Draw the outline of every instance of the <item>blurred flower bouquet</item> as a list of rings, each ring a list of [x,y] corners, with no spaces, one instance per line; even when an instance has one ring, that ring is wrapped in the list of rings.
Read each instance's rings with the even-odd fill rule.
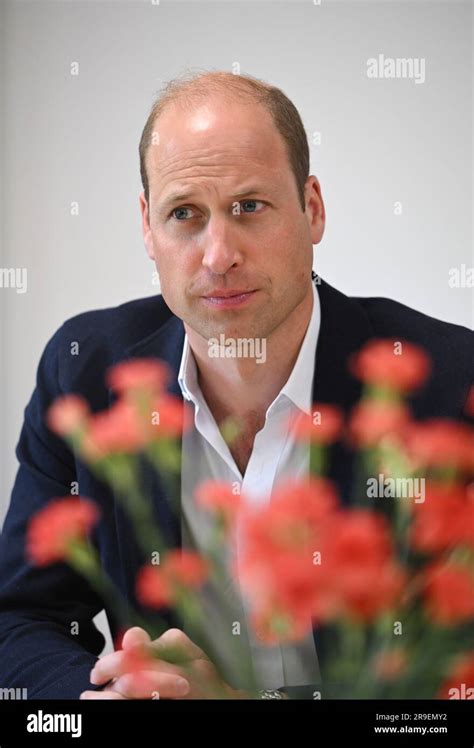
[[[268,643],[297,641],[312,627],[330,627],[333,642],[322,669],[323,696],[341,698],[474,698],[474,492],[471,480],[474,457],[474,435],[467,423],[438,419],[414,422],[407,398],[429,378],[430,363],[423,351],[409,343],[378,339],[367,344],[347,365],[363,384],[363,397],[347,417],[333,404],[314,404],[312,414],[289,424],[296,438],[310,445],[312,475],[277,486],[268,504],[258,509],[228,484],[212,481],[196,486],[195,499],[203,511],[212,513],[215,524],[214,539],[204,558],[186,550],[167,549],[150,504],[140,490],[140,460],[147,460],[165,482],[170,500],[179,505],[180,437],[192,421],[186,405],[166,391],[170,375],[162,361],[138,359],[118,364],[108,371],[108,383],[117,396],[110,410],[92,414],[83,398],[71,393],[58,399],[48,411],[48,426],[63,438],[97,476],[112,486],[129,516],[145,558],[149,559],[136,576],[136,599],[154,612],[173,607],[202,641],[212,642],[200,604],[200,586],[211,577],[220,590],[227,583],[220,561],[222,544],[234,543],[237,525],[245,548],[233,568],[234,583],[251,606],[253,626]],[[85,497],[58,497],[31,519],[27,549],[30,560],[40,566],[64,560],[85,576],[121,617],[124,603],[103,570],[88,535],[100,518],[98,506]],[[347,443],[355,454],[354,496],[342,503],[335,485],[324,476],[336,441]],[[250,656],[236,636],[235,663],[246,674],[250,694],[255,683]],[[150,655],[137,650],[129,658],[130,672],[140,673]],[[185,665],[185,657],[175,648],[160,648],[159,658]],[[157,636],[167,628],[164,621],[152,633]],[[151,629],[137,614],[132,622]],[[237,429],[225,430],[230,441]]]

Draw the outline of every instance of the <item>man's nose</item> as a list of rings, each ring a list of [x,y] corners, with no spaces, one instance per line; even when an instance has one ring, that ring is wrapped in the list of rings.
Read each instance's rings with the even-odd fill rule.
[[[204,246],[202,264],[210,271],[217,274],[225,274],[232,266],[241,264],[243,259],[242,254],[238,246],[238,241],[234,231],[228,224],[225,219],[211,219],[208,224],[204,241]]]

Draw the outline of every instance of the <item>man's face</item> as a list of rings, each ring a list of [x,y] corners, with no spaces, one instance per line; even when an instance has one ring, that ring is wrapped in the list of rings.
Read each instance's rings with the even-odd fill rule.
[[[188,111],[174,104],[159,117],[154,129],[159,136],[159,143],[150,145],[147,156],[147,172],[150,186],[149,213],[142,192],[141,201],[144,237],[148,253],[156,264],[164,299],[172,311],[206,340],[224,333],[228,337],[267,338],[301,303],[311,291],[312,244],[320,241],[324,228],[324,208],[316,178],[309,177],[306,184],[306,212],[302,211],[295,181],[282,140],[267,111],[258,105],[244,106],[212,99]],[[242,297],[220,302],[218,296],[232,291],[252,292]],[[172,192],[181,195],[169,201]]]

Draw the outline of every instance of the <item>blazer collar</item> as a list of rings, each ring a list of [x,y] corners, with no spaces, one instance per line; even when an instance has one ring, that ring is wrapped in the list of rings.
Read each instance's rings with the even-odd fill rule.
[[[350,375],[348,368],[348,358],[358,350],[371,338],[375,336],[374,330],[364,309],[357,301],[346,296],[320,278],[319,290],[321,309],[321,327],[316,352],[316,363],[313,393],[313,402],[335,403],[347,411],[354,405],[360,395],[360,383]]]

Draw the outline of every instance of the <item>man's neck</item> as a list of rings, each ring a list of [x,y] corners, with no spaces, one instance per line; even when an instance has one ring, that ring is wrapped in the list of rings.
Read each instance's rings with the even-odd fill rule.
[[[199,385],[206,401],[217,423],[229,417],[248,423],[256,433],[264,422],[266,410],[281,390],[288,379],[295,364],[310,321],[314,301],[312,286],[309,292],[293,312],[266,340],[266,361],[260,364],[255,358],[212,358],[208,355],[209,349],[207,340],[185,325],[189,343],[195,357]]]

